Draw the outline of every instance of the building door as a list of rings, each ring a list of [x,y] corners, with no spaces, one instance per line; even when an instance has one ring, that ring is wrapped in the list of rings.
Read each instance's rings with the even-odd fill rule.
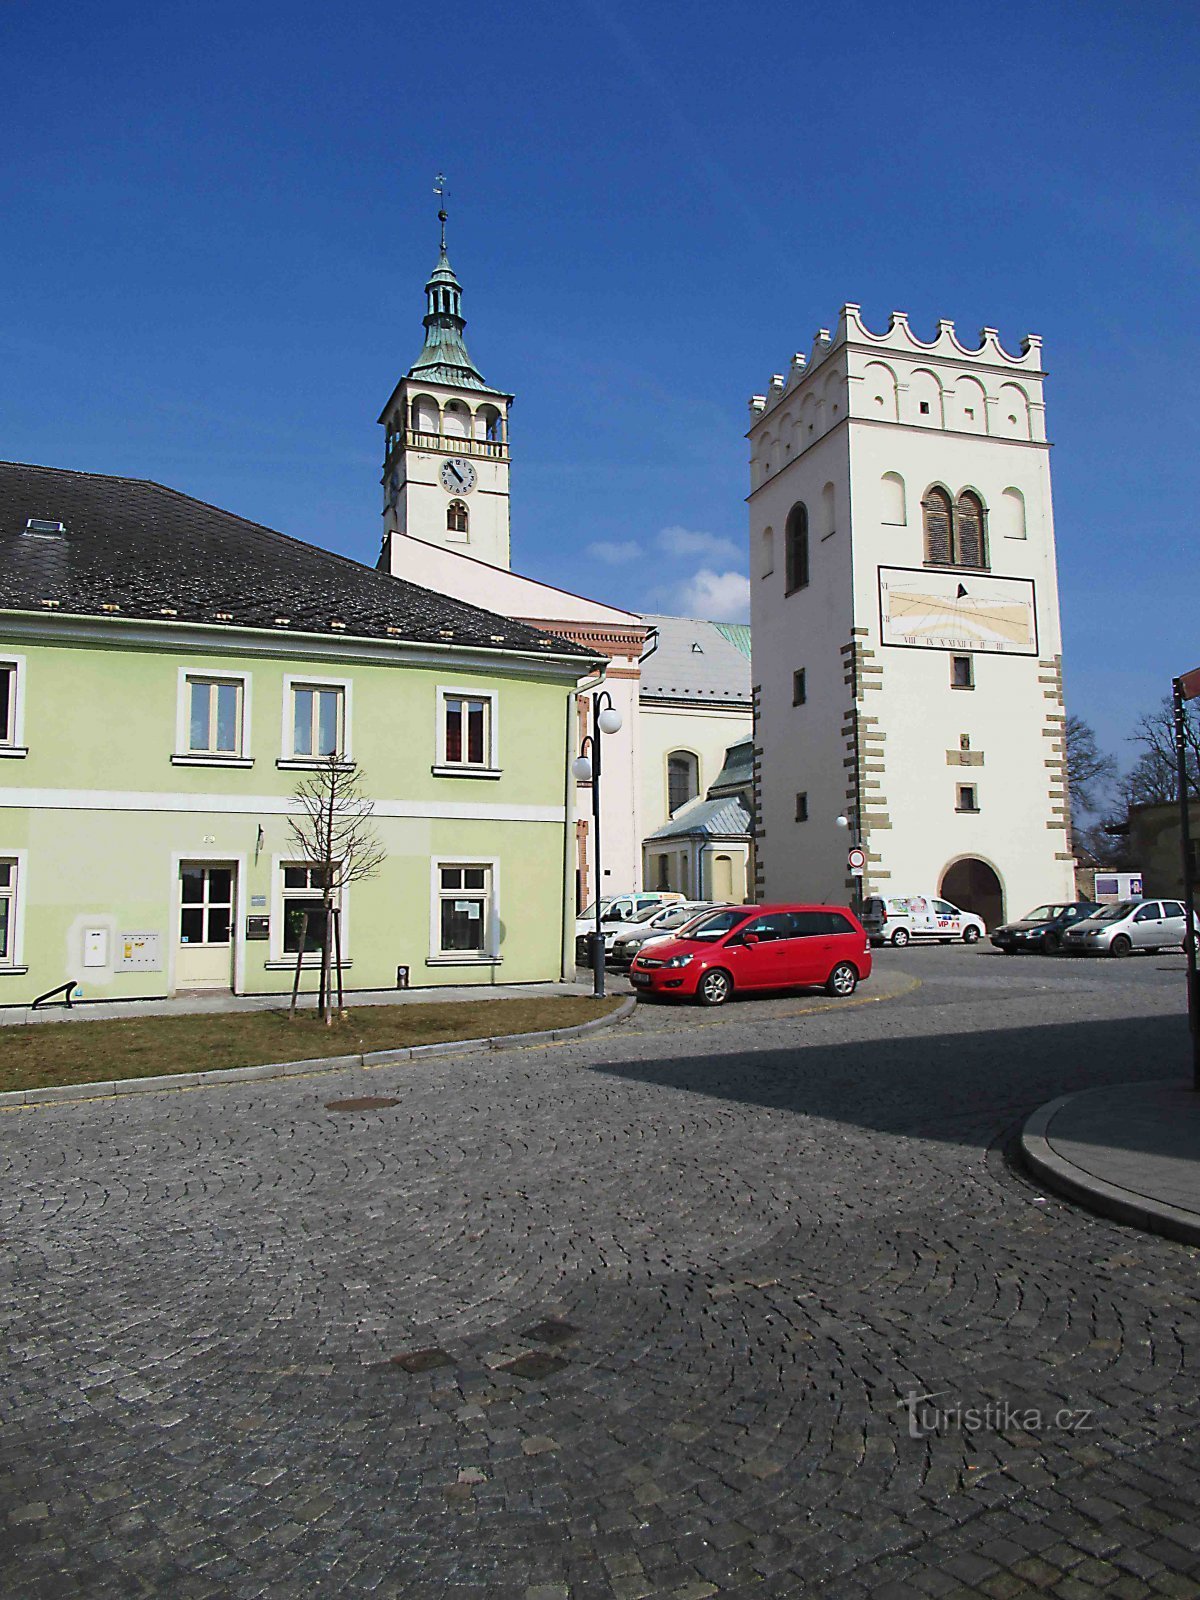
[[[1004,921],[1003,889],[998,876],[990,865],[976,858],[965,858],[954,863],[944,872],[939,893],[958,908],[980,916],[989,930],[996,928]]]
[[[733,867],[732,858],[726,854],[719,854],[713,858],[711,891],[712,897],[717,902],[730,903],[734,900],[733,883]]]
[[[175,989],[232,989],[234,976],[234,909],[236,894],[236,867],[229,863],[185,863],[180,865],[180,898],[175,973]]]

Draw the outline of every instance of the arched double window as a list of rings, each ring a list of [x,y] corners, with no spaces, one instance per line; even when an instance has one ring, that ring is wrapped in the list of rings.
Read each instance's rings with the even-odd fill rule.
[[[983,568],[987,566],[986,528],[984,508],[979,497],[972,491],[964,490],[954,502],[943,488],[935,486],[928,490],[922,502],[924,538],[924,557],[926,564]]]
[[[668,811],[672,816],[699,793],[699,766],[697,757],[690,751],[677,750],[669,754],[667,764],[668,796]]]
[[[797,503],[788,514],[785,532],[786,560],[786,586],[788,594],[809,584],[809,533],[807,507],[802,503]]]
[[[447,531],[464,535],[468,533],[469,522],[468,517],[468,508],[462,500],[450,500],[447,509]]]

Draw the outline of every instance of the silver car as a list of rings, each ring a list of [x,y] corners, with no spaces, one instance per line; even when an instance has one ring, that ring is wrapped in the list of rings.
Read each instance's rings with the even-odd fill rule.
[[[661,907],[620,932],[612,945],[607,959],[611,965],[628,969],[643,946],[654,938],[673,936],[687,923],[704,911],[716,908],[709,902],[683,902]]]
[[[1151,951],[1182,946],[1185,935],[1186,919],[1183,904],[1176,900],[1138,899],[1110,905],[1065,929],[1062,939],[1062,949],[1068,954],[1106,954],[1119,958],[1137,950]]]

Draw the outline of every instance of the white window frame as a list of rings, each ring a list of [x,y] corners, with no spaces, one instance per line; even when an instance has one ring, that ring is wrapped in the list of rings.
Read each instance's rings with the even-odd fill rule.
[[[9,848],[0,845],[0,861],[13,863],[15,867],[15,883],[11,889],[0,892],[11,901],[10,922],[10,948],[6,956],[0,958],[0,975],[23,975],[29,970],[23,963],[24,950],[25,910],[28,898],[27,870],[28,850]]]
[[[286,952],[284,948],[284,909],[287,896],[284,891],[283,868],[304,866],[312,869],[316,864],[293,853],[273,855],[271,859],[271,891],[268,957],[265,963],[265,970],[295,970],[296,957],[294,952]],[[350,948],[350,901],[349,886],[344,885],[335,895],[335,903],[340,906],[340,920],[343,970],[352,966]],[[321,951],[305,953],[301,959],[301,970],[320,969]],[[335,959],[331,951],[331,965]]]
[[[500,858],[473,854],[469,855],[439,855],[430,857],[430,895],[429,954],[426,960],[426,966],[493,967],[501,964],[502,958],[499,953],[500,899]],[[443,952],[441,948],[441,870],[448,867],[483,868],[490,874],[487,895],[487,924],[485,930],[485,950],[478,954],[467,952]],[[469,891],[461,890],[458,895],[464,899]]]
[[[251,675],[247,672],[214,669],[198,665],[179,667],[177,690],[177,709],[175,751],[171,759],[174,765],[213,766],[227,768],[248,768],[254,765],[251,747]],[[190,687],[193,680],[235,683],[239,686],[241,707],[238,754],[223,754],[215,752],[195,752],[190,749]]]
[[[499,693],[492,689],[465,688],[451,685],[438,685],[436,691],[436,758],[432,771],[436,776],[499,779],[502,774],[499,758]],[[485,760],[481,765],[463,761],[452,763],[447,759],[447,704],[450,699],[478,700],[486,703]]]
[[[12,669],[14,679],[13,694],[10,709],[12,738],[8,740],[0,739],[0,758],[24,758],[29,754],[25,741],[25,706],[26,660],[24,655],[5,654],[0,657],[0,669]]]
[[[344,677],[326,677],[313,674],[284,674],[281,716],[281,754],[276,766],[285,770],[312,770],[325,766],[325,757],[296,755],[293,744],[294,722],[293,693],[296,688],[335,689],[342,691],[342,746],[340,766],[345,771],[353,765],[352,748],[352,680]]]

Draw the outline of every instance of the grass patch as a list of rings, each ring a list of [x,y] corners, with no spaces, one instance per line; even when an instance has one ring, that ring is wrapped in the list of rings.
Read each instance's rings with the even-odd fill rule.
[[[598,1001],[588,997],[552,997],[358,1007],[331,1027],[325,1027],[311,1010],[300,1012],[289,1022],[286,1010],[7,1026],[0,1028],[0,1091],[212,1070],[569,1027],[608,1013],[621,1003],[619,997]]]

